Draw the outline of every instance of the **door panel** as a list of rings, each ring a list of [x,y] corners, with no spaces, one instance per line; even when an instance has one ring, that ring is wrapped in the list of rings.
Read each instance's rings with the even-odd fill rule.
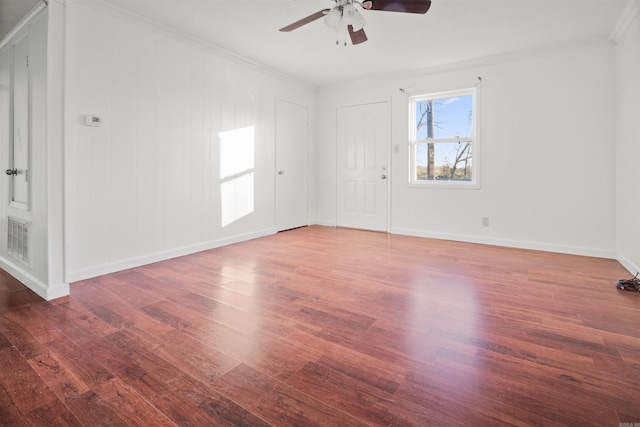
[[[388,173],[389,121],[388,103],[379,103],[338,108],[337,113],[337,225],[341,226],[382,231],[388,231]]]
[[[277,99],[276,108],[276,229],[281,231],[302,226],[308,225],[308,160],[307,156],[308,148],[308,111],[305,107]]]
[[[28,64],[29,42],[28,37],[24,37],[13,45],[13,131],[10,151],[11,157],[11,168],[15,170],[11,178],[11,201],[13,206],[28,209],[29,193],[29,147],[30,143],[29,126],[29,79]]]

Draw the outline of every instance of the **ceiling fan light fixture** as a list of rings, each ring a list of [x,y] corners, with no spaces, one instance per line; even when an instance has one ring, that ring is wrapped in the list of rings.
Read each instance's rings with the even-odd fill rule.
[[[324,20],[325,24],[337,32],[341,26],[342,22],[342,12],[339,8],[334,8],[325,16]]]
[[[355,8],[353,4],[349,3],[343,7],[343,23],[346,26],[351,25],[355,31],[362,29],[366,23],[366,21],[363,17],[361,13]]]

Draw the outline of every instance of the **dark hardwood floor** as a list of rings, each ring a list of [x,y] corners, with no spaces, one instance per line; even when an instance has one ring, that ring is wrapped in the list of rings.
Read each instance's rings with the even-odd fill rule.
[[[557,425],[580,426],[640,426],[640,294],[615,290],[615,280],[631,276],[616,261],[342,229],[312,226],[72,284],[70,296],[46,304],[6,274],[0,275],[0,425],[281,426],[444,426]]]

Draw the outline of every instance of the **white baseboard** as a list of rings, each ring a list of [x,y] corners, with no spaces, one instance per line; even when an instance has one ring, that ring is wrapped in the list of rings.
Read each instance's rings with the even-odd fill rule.
[[[66,279],[66,283],[50,286],[33,276],[5,258],[0,257],[0,267],[44,299],[48,301],[69,295],[70,291],[69,283],[169,259],[270,235],[277,233],[276,228],[269,228],[249,233],[230,237],[134,258],[68,272]],[[390,233],[394,234],[491,245],[545,251],[603,258],[615,259],[633,275],[640,271],[640,266],[622,256],[609,251],[588,248],[547,244],[536,242],[489,238],[474,236],[429,232],[418,230],[399,228],[391,228]],[[330,221],[313,221],[312,224],[335,228],[336,224]]]
[[[48,285],[30,274],[9,260],[0,257],[0,267],[8,273],[26,286],[42,298],[48,301],[69,295],[70,287],[68,283],[62,283],[54,285]]]
[[[333,221],[316,220],[311,222],[310,221],[310,225],[315,225],[331,227],[336,227],[336,223]]]
[[[489,238],[479,236],[463,235],[444,233],[430,232],[419,230],[396,228],[392,228],[390,232],[393,234],[398,234],[412,236],[464,242],[516,248],[542,251],[594,257],[612,259],[616,258],[614,251],[610,251],[592,248],[560,245],[529,241],[522,241],[518,240]]]
[[[640,273],[640,266],[633,262],[624,256],[619,254],[616,258],[617,261],[626,269],[633,275],[636,275],[639,271]]]
[[[68,283],[58,288],[48,288],[35,280],[31,286],[9,271],[13,275],[46,299],[51,299],[68,294],[68,284],[74,282],[148,264],[228,245],[274,234],[278,231],[274,228],[269,228],[254,232],[157,253],[100,265],[84,269],[69,271],[66,278]],[[391,228],[390,233],[395,234],[464,242],[543,251],[611,259],[616,259],[628,270],[633,273],[640,271],[640,267],[623,257],[618,256],[612,251],[581,247],[550,244],[538,242],[488,238],[476,236],[431,232],[420,230],[400,228]],[[331,221],[316,220],[311,222],[312,225],[335,227],[335,223]]]
[[[277,232],[275,228],[269,228],[249,233],[183,247],[133,258],[121,260],[113,262],[67,272],[66,280],[70,283],[120,271],[174,258],[191,254],[224,246],[274,234]]]

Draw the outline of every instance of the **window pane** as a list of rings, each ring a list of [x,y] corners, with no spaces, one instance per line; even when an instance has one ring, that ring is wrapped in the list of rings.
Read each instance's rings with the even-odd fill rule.
[[[416,180],[439,180],[462,181],[471,181],[472,177],[472,146],[471,141],[462,141],[464,142],[438,143],[429,143],[417,144],[415,156],[416,160]]]
[[[470,94],[465,96],[451,97],[426,100],[416,102],[416,139],[439,138],[472,137],[473,128],[473,98]]]

